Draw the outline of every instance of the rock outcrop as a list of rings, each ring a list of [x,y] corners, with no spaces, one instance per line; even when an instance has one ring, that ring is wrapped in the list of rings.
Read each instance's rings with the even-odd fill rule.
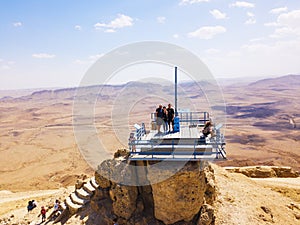
[[[258,178],[266,178],[277,177],[284,178],[282,177],[289,178],[294,178],[299,176],[299,174],[297,171],[293,171],[291,167],[270,166],[269,166],[248,166],[244,167],[226,167],[225,169],[230,172],[241,173],[247,176],[247,177]]]
[[[93,214],[98,216],[92,223],[102,225],[111,224],[116,220],[120,225],[125,224],[146,225],[150,224],[165,225],[172,225],[192,225],[196,224],[207,225],[214,224],[214,209],[213,207],[216,195],[216,190],[213,171],[212,167],[206,162],[187,162],[182,168],[177,169],[169,163],[165,166],[161,168],[151,168],[151,162],[130,162],[123,158],[123,162],[117,159],[103,161],[99,167],[95,174],[95,180],[99,186],[95,191],[90,203]],[[130,179],[136,179],[142,182],[144,185],[137,186],[125,184]],[[167,177],[169,178],[159,182],[152,182],[158,177]],[[121,178],[121,182],[114,182],[116,177]],[[127,169],[130,165],[131,169]]]
[[[173,176],[163,182],[160,182],[152,185],[152,191],[154,203],[154,213],[156,218],[162,221],[166,224],[172,224],[181,220],[183,220],[187,222],[192,220],[195,215],[199,212],[205,200],[204,195],[206,188],[205,176],[204,172],[199,170],[199,163],[188,163],[183,169],[178,172]],[[164,173],[164,170],[159,171],[153,170],[149,176],[160,176],[160,173]]]

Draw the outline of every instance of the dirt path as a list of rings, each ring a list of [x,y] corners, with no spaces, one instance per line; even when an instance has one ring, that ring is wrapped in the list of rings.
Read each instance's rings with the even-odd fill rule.
[[[0,205],[7,202],[13,202],[21,200],[35,198],[52,195],[58,195],[62,194],[65,189],[59,189],[55,190],[44,190],[38,191],[20,192],[15,193],[8,191],[0,191]]]
[[[287,188],[291,188],[298,189],[300,190],[300,177],[296,178],[250,178],[253,180],[259,183],[267,185],[275,186],[279,186]]]
[[[71,187],[49,190],[32,191],[24,192],[20,192],[14,193],[10,191],[4,190],[0,191],[0,222],[2,218],[10,219],[10,222],[15,221],[26,221],[26,224],[39,224],[41,219],[37,217],[39,213],[41,206],[45,206],[50,212],[56,198],[57,199],[64,200],[68,194],[74,190],[74,186]],[[28,201],[34,199],[37,203],[37,208],[33,209],[31,212],[27,213],[27,205]]]

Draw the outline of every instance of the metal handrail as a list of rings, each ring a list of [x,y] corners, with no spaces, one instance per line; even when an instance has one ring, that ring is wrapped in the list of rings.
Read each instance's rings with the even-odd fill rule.
[[[180,120],[181,123],[186,123],[193,124],[198,122],[199,123],[204,124],[209,121],[210,121],[210,117],[208,112],[178,112],[178,116]],[[156,113],[151,113],[151,122],[155,122],[157,118],[156,117]]]

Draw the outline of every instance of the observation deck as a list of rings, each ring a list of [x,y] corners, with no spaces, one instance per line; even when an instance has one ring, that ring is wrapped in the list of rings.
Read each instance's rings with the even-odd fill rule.
[[[206,137],[201,133],[206,122],[212,121],[208,112],[178,112],[178,116],[174,118],[175,122],[174,127],[178,128],[176,132],[166,132],[158,133],[156,126],[156,117],[155,113],[151,113],[151,129],[147,131],[143,122],[141,125],[135,124],[136,130],[131,133],[129,138],[130,160],[133,161],[160,161],[164,160],[169,161],[190,161],[213,160],[217,159],[219,160],[226,159],[225,144],[226,146],[224,135],[221,133],[222,123],[212,127],[213,134]],[[161,130],[163,130],[163,126],[161,126]]]

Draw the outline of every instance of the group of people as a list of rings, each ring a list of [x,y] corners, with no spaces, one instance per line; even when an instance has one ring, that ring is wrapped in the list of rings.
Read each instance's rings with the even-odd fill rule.
[[[55,202],[52,213],[49,215],[48,219],[52,219],[55,218],[61,213],[62,209],[61,204],[60,206],[60,201],[57,199]],[[46,220],[46,215],[47,211],[45,207],[43,206],[41,206],[40,214],[37,216],[40,217],[41,215],[42,221],[43,222],[47,221]],[[32,200],[28,202],[27,208],[28,212],[32,211],[33,209],[37,207],[35,200]]]
[[[166,107],[161,104],[160,104],[158,108],[156,110],[156,123],[158,134],[161,134],[161,126],[163,125],[164,134],[165,133],[169,133],[173,131],[174,131],[174,122],[175,112],[171,105],[172,104],[168,104],[168,107]],[[213,136],[214,136],[213,128],[213,124],[211,121],[207,121],[202,131],[204,137]],[[171,129],[172,127],[172,131]]]
[[[160,104],[158,108],[156,110],[156,123],[158,134],[163,133],[161,132],[161,128],[162,124],[163,126],[164,133],[172,132],[174,128],[174,122],[175,112],[171,105],[172,104],[168,104],[168,107],[166,107],[161,104]],[[171,129],[172,127],[172,131]]]

